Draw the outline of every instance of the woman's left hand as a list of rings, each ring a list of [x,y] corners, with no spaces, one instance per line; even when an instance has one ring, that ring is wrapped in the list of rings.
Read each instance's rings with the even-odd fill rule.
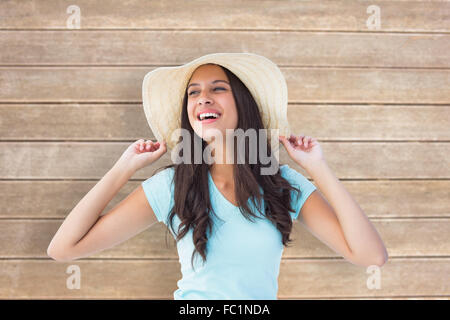
[[[316,139],[309,136],[300,135],[300,136],[291,135],[289,138],[283,136],[279,136],[279,140],[281,141],[290,157],[305,170],[313,164],[324,160],[322,149]]]

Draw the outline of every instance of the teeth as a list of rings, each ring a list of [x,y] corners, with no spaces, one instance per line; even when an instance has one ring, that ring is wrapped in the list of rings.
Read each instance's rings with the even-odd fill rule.
[[[205,117],[209,116],[213,116],[214,118],[218,118],[219,116],[219,114],[215,113],[205,113],[201,114],[199,118],[201,119],[199,120],[203,120]]]

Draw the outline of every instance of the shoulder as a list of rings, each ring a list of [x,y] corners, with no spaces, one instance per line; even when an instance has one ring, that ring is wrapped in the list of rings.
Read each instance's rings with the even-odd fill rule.
[[[294,187],[300,189],[300,194],[294,194],[295,191],[291,191],[291,195],[295,195],[291,198],[292,206],[294,210],[291,214],[292,219],[297,219],[300,211],[306,201],[311,194],[317,189],[315,185],[299,172],[295,169],[291,168],[287,165],[282,165],[280,169],[282,176]]]
[[[291,170],[293,170],[286,164],[280,166],[280,170],[281,174],[285,174],[289,172]]]
[[[299,176],[303,176],[301,173],[296,170],[292,168],[287,164],[280,166],[280,172],[283,177],[289,180],[290,178],[291,180]]]
[[[296,170],[290,167],[288,166],[290,165],[285,164],[280,167],[280,171],[283,178],[284,178],[289,181],[288,182],[297,187],[299,187],[302,189],[314,189],[315,187],[305,176]]]
[[[174,173],[174,168],[172,167],[168,168],[166,168],[155,173],[150,177],[146,179],[143,183],[147,183],[146,184],[156,180],[160,182],[169,182],[173,179]]]
[[[173,181],[174,168],[170,167],[159,171],[141,183],[143,189],[146,197],[156,216],[159,221],[165,222],[168,214],[170,210],[170,207],[173,203],[173,195],[174,187],[172,183]]]
[[[155,173],[150,177],[145,180],[141,183],[145,191],[152,190],[156,189],[160,191],[173,189],[174,183],[173,185],[174,169],[175,168],[171,167],[170,168],[166,168]]]

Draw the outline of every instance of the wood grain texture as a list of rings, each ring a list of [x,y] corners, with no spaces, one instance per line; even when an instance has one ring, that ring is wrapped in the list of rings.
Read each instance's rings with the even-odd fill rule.
[[[369,16],[366,9],[371,5],[377,5],[381,8],[382,30],[393,32],[445,32],[450,30],[450,22],[448,18],[450,7],[449,2],[438,0],[427,1],[381,0],[368,2],[353,0],[323,0],[319,3],[312,1],[261,0],[227,0],[211,6],[211,2],[204,0],[189,1],[188,7],[183,0],[129,1],[111,0],[94,3],[88,0],[80,0],[75,3],[80,9],[83,29],[223,29],[277,30],[283,32],[294,30],[347,31],[367,31],[367,20]],[[71,14],[65,12],[70,4],[56,0],[47,1],[31,0],[16,3],[15,1],[0,1],[0,12],[8,12],[0,20],[0,28],[9,30],[14,29],[67,29],[67,21]]]
[[[450,104],[450,70],[444,69],[373,69],[357,68],[353,69],[333,67],[328,68],[314,67],[280,67],[288,85],[289,103],[346,103],[423,104]],[[112,102],[134,102],[142,100],[142,81],[146,73],[156,69],[152,67],[0,67],[0,102],[12,102],[16,103],[33,102],[76,102],[80,103],[93,102],[99,103]]]
[[[450,256],[450,224],[446,223],[448,219],[386,219],[381,220],[373,219],[373,223],[387,247],[390,258],[414,256]],[[3,220],[0,226],[0,243],[6,243],[10,245],[0,247],[0,258],[48,258],[46,251],[49,243],[61,224],[63,220],[21,220]],[[91,256],[93,258],[112,258],[116,259],[129,258],[137,259],[142,258],[167,258],[178,259],[174,238],[170,234],[166,234],[167,229],[163,223],[157,223],[138,235],[115,247],[103,251]],[[284,249],[283,258],[343,258],[312,235],[302,221],[295,221],[291,237],[293,241],[290,246]],[[411,235],[409,238],[404,235]]]
[[[278,299],[450,299],[450,247],[450,54],[450,1],[335,1],[239,0],[219,1],[193,0],[187,6],[184,0],[131,1],[108,0],[97,2],[81,0],[74,3],[81,11],[81,29],[70,29],[67,2],[28,0],[24,1],[0,1],[0,168],[0,244],[0,299],[34,298],[39,299],[171,299],[181,274],[175,245],[165,226],[159,223],[119,245],[87,258],[66,263],[55,262],[45,255],[48,244],[65,217],[111,167],[130,143],[140,138],[154,139],[143,112],[141,87],[144,75],[160,66],[178,66],[202,55],[214,52],[251,52],[263,55],[279,65],[288,85],[288,117],[294,132],[317,138],[333,171],[373,223],[387,247],[390,259],[381,269],[381,290],[368,290],[366,283],[369,275],[364,268],[349,263],[312,235],[301,221],[294,222],[293,244],[284,250],[280,268]],[[171,162],[167,153],[159,161],[137,172],[104,209],[104,215],[158,168]],[[81,290],[68,290],[66,268],[71,265],[81,266]],[[368,28],[370,5],[380,7],[381,29]],[[309,178],[308,173],[290,160],[283,148],[279,159]]]
[[[65,299],[72,298],[81,299],[106,298],[131,299],[172,299],[177,280],[181,278],[178,260],[79,260],[66,263],[43,260],[0,260],[0,271],[9,277],[0,276],[0,298],[18,298]],[[381,270],[381,289],[367,289],[367,280],[370,274],[366,273],[366,269],[341,260],[329,259],[295,259],[283,260],[280,265],[279,288],[278,299],[284,298],[333,297],[352,297],[427,296],[447,296],[450,289],[449,282],[436,275],[450,274],[450,260],[446,258],[417,258],[411,259],[400,258],[389,260]],[[71,275],[65,272],[70,265],[79,266],[81,274],[81,289],[67,289],[66,280]]]
[[[332,140],[337,141],[347,140],[358,141],[402,141],[406,140],[423,141],[429,141],[450,140],[450,114],[447,108],[439,106],[416,105],[412,106],[374,105],[312,105],[290,104],[288,108],[288,118],[293,130],[306,132],[320,141]],[[93,104],[73,104],[65,105],[51,104],[47,105],[35,104],[24,104],[0,105],[0,139],[4,141],[12,140],[19,141],[50,141],[55,140],[100,141],[136,140],[140,138],[155,139],[146,121],[142,105],[130,104],[132,105],[108,104],[103,105]]]
[[[442,142],[399,142],[395,143],[379,142],[319,142],[322,147],[325,158],[337,177],[344,179],[440,179],[450,177],[450,144]],[[115,142],[21,142],[0,142],[0,179],[101,179],[131,143]],[[171,163],[170,152],[166,152],[159,160],[136,172],[132,178],[144,179],[151,176],[156,169]],[[287,164],[293,168],[303,171],[288,155],[285,149],[281,146],[279,154],[279,160],[281,164]]]
[[[17,64],[32,65],[164,65],[177,65],[185,63],[197,57],[200,49],[203,54],[214,52],[255,52],[270,59],[280,66],[376,67],[446,68],[450,63],[450,35],[446,34],[353,33],[304,31],[286,32],[281,38],[279,32],[271,31],[232,31],[228,30],[208,31],[170,31],[166,30],[148,31],[120,31],[112,30],[96,31],[73,30],[69,31],[20,31],[0,32],[0,46],[9,48],[0,52],[1,65]],[[385,54],[393,51],[396,54]]]
[[[436,218],[441,217],[450,218],[450,180],[432,180],[428,179],[420,180],[366,180],[343,180],[342,183],[369,217],[374,218],[422,218],[431,217]],[[34,180],[22,180],[0,181],[0,203],[5,204],[0,211],[0,218],[12,219],[17,218],[46,218],[59,219],[64,218],[98,181],[58,180],[43,181],[36,179]],[[107,212],[123,199],[140,184],[141,180],[132,179],[119,192],[116,196],[106,207],[103,213]]]

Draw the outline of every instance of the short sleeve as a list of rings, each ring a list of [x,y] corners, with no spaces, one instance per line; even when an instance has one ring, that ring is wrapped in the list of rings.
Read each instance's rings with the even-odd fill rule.
[[[303,205],[307,199],[316,188],[314,184],[312,183],[299,172],[291,168],[287,164],[280,167],[281,174],[284,178],[288,180],[293,187],[300,189],[300,198],[298,198],[298,193],[294,190],[291,191],[291,207],[294,209],[295,213],[290,212],[291,216],[293,220],[298,218],[299,213]]]
[[[173,168],[167,168],[155,174],[146,180],[141,183],[143,189],[147,199],[159,222],[166,224],[166,220],[169,213],[172,207],[173,203],[173,186],[172,182],[173,174]]]

